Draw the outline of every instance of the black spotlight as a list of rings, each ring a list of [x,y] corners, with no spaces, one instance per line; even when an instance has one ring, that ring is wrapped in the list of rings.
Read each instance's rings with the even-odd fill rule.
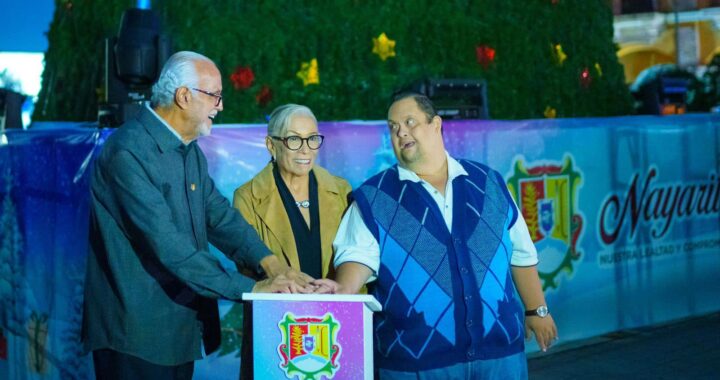
[[[157,80],[161,70],[171,52],[170,39],[161,34],[160,20],[157,14],[149,9],[132,8],[127,10],[123,13],[117,37],[107,38],[105,42],[105,57],[104,96],[98,110],[98,121],[101,126],[117,127],[136,113],[151,98],[152,86]]]
[[[474,79],[428,79],[414,83],[410,89],[414,91],[427,96],[433,103],[439,116],[445,119],[488,119],[489,115],[488,111],[486,83],[484,80]]]

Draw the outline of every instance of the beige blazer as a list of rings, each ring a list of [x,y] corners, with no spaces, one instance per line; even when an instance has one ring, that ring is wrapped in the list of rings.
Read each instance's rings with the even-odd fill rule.
[[[265,168],[248,182],[236,189],[234,193],[233,205],[255,229],[263,241],[270,250],[294,269],[301,270],[296,246],[289,219],[275,183],[272,171],[272,164],[268,164]],[[352,189],[347,181],[339,177],[334,176],[321,167],[315,165],[313,169],[317,180],[318,192],[321,245],[322,278],[334,278],[332,243],[343,215],[348,206],[348,196]]]

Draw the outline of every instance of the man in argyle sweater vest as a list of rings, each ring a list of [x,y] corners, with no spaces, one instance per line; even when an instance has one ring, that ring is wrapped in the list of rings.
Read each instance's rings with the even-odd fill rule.
[[[483,164],[465,160],[456,160],[445,152],[441,131],[442,121],[425,96],[406,92],[396,97],[389,110],[388,123],[398,164],[370,178],[353,193],[355,201],[344,217],[335,240],[337,277],[336,292],[353,294],[367,281],[372,294],[382,303],[383,311],[375,316],[375,363],[381,379],[404,379],[489,378],[520,379],[528,377],[523,338],[530,331],[534,332],[541,348],[546,350],[557,334],[553,318],[548,314],[536,269],[537,255],[523,219],[509,193],[501,175]],[[516,288],[525,307],[525,313],[516,297]]]

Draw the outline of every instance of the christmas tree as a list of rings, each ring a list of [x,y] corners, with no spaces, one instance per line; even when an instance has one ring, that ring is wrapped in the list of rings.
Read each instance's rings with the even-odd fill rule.
[[[384,119],[391,92],[427,78],[486,79],[490,117],[497,119],[623,115],[631,112],[631,100],[613,42],[613,15],[607,0],[525,0],[485,1],[379,0],[293,1],[177,0],[152,2],[163,23],[164,33],[172,37],[174,50],[195,50],[215,60],[222,72],[224,109],[217,122],[260,122],[275,106],[290,102],[304,104],[314,110],[319,120]],[[59,0],[48,36],[49,42],[41,92],[33,120],[96,120],[104,72],[104,39],[116,35],[122,13],[128,5],[128,1]]]

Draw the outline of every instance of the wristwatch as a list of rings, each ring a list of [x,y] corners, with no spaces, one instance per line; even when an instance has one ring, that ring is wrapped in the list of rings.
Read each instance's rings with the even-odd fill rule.
[[[542,318],[546,317],[549,313],[548,307],[546,305],[542,305],[537,308],[537,309],[525,311],[525,316],[537,316],[541,318]]]

